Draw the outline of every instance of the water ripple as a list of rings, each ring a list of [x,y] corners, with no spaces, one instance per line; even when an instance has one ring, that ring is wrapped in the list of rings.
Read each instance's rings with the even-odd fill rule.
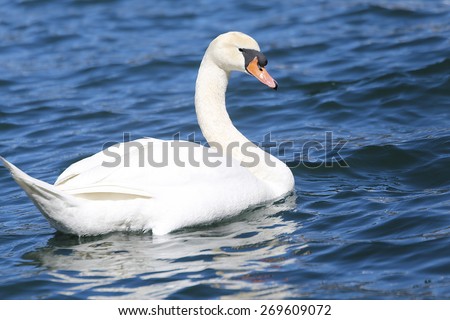
[[[3,201],[0,206],[0,252],[4,258],[0,273],[0,299],[312,299],[445,299],[450,297],[450,260],[448,255],[450,216],[450,156],[449,116],[450,60],[448,48],[449,16],[448,1],[395,1],[355,0],[332,2],[267,2],[229,1],[212,4],[204,1],[180,5],[171,1],[150,4],[139,0],[76,1],[44,1],[2,2],[3,17],[0,23],[0,153],[32,175],[51,183],[70,164],[101,150],[105,143],[122,140],[125,132],[133,138],[148,136],[170,140],[178,131],[183,139],[193,132],[203,142],[195,118],[193,95],[198,64],[211,38],[227,30],[241,30],[255,36],[269,59],[268,69],[280,84],[278,92],[269,91],[246,75],[232,75],[227,101],[234,124],[251,139],[259,142],[269,131],[273,140],[286,143],[281,158],[291,166],[296,180],[296,196],[271,208],[261,208],[230,220],[184,230],[160,238],[148,234],[112,234],[99,237],[79,238],[56,233],[11,179],[4,168],[0,168]],[[327,132],[332,132],[334,146],[339,141],[345,142],[338,154],[326,148],[307,149],[304,145],[325,146]]]

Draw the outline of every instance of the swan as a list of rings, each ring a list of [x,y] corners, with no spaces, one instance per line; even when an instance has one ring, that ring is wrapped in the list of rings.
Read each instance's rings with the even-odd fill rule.
[[[151,138],[145,138],[114,145],[98,153],[70,165],[57,179],[53,185],[31,177],[3,158],[2,162],[50,224],[60,232],[82,236],[104,234],[117,231],[150,231],[156,235],[163,235],[184,227],[209,223],[237,215],[247,209],[262,205],[268,205],[292,193],[294,180],[291,170],[280,160],[259,148],[235,128],[226,110],[225,95],[231,71],[238,71],[252,75],[270,88],[276,89],[278,85],[266,70],[267,60],[255,39],[241,32],[228,32],[218,36],[209,44],[199,67],[195,91],[195,108],[199,125],[210,147],[186,141],[168,141]]]

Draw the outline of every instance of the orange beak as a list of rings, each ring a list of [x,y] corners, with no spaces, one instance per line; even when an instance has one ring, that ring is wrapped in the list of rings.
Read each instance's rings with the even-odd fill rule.
[[[269,87],[276,90],[278,86],[277,82],[272,78],[265,68],[259,66],[257,57],[256,57],[248,64],[247,69],[248,72],[255,77],[260,81]]]

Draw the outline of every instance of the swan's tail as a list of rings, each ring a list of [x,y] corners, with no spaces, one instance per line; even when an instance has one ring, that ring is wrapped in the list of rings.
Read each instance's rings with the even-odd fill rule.
[[[0,159],[4,165],[10,172],[15,181],[20,185],[44,216],[55,229],[67,233],[77,233],[71,228],[70,207],[77,207],[77,200],[73,196],[66,194],[52,185],[34,178],[28,175],[2,157]]]

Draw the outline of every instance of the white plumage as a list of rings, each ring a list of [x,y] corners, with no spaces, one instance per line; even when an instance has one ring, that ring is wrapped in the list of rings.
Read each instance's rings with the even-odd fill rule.
[[[225,108],[225,94],[230,71],[248,72],[243,54],[239,49],[243,48],[260,51],[256,41],[243,33],[231,32],[217,37],[208,47],[199,70],[196,88],[196,110],[201,130],[211,146],[231,150],[231,154],[218,156],[215,149],[184,141],[169,141],[147,138],[116,145],[71,165],[58,178],[54,185],[32,178],[10,163],[1,158],[17,182],[25,191],[53,227],[63,232],[80,235],[92,235],[108,233],[114,231],[151,231],[155,234],[164,234],[180,228],[214,221],[236,215],[248,208],[275,200],[288,194],[293,188],[294,182],[292,174],[285,164],[252,144],[233,126]],[[259,157],[257,164],[253,162],[255,156]],[[240,149],[245,143],[246,153]],[[240,147],[228,148],[233,143]],[[245,167],[244,163],[254,163]],[[275,82],[265,83],[271,86]],[[250,151],[254,157],[248,156]]]

